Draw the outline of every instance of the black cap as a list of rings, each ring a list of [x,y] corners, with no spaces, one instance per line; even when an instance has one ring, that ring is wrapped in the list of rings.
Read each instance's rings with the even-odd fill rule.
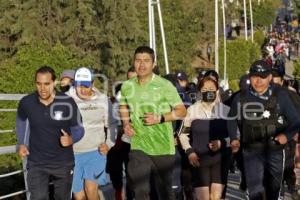
[[[188,81],[188,77],[186,73],[182,71],[178,72],[176,74],[177,79],[181,80],[185,80]]]
[[[264,78],[265,78],[269,75],[271,74],[271,67],[266,61],[262,60],[258,60],[254,62],[251,66],[249,72],[249,76],[258,76]]]

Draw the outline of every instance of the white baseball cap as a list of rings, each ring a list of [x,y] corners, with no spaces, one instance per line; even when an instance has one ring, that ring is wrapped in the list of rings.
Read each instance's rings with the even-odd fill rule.
[[[93,75],[90,69],[89,69],[85,67],[82,67],[78,69],[75,74],[75,87],[80,86],[90,87],[92,85],[93,81]]]

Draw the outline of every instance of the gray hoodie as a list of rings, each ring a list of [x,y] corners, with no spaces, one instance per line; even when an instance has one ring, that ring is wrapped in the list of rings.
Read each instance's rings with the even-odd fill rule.
[[[74,87],[72,87],[66,94],[72,97],[75,101],[79,109],[82,116],[82,120],[85,131],[84,137],[79,141],[73,145],[74,153],[79,153],[88,152],[92,151],[97,150],[100,144],[105,143],[111,148],[114,144],[115,138],[117,135],[117,121],[113,119],[112,112],[111,103],[109,99],[106,95],[101,93],[94,87],[93,90],[95,95],[88,100],[84,100],[79,98]],[[105,134],[105,127],[108,130]]]

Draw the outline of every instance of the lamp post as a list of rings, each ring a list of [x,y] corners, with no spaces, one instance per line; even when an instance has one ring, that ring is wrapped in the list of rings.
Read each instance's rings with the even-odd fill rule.
[[[215,0],[215,70],[218,74],[219,72],[219,54],[218,52],[219,48],[218,41],[219,43],[219,38],[218,21],[218,0]]]
[[[248,40],[247,25],[247,13],[246,0],[243,0],[244,14],[244,24],[245,30],[244,28],[245,34],[245,40]]]
[[[225,5],[224,0],[222,0],[222,8],[223,24],[223,30],[224,34],[222,35],[224,35],[223,40],[224,38],[224,69],[223,73],[224,73],[223,79],[225,83],[225,87],[227,84],[227,58],[226,47],[227,43],[226,38],[226,26],[225,11]]]
[[[156,43],[155,26],[154,13],[154,9],[152,3],[152,1],[150,0],[148,0],[148,16],[149,24],[148,22],[149,26],[149,46],[154,50],[155,56],[155,61],[156,59]]]
[[[253,15],[252,4],[252,0],[249,0],[250,13],[250,17],[251,31],[251,38],[252,44],[254,41],[254,37],[253,22]]]
[[[169,68],[167,52],[165,36],[164,28],[163,23],[162,14],[159,0],[148,0],[148,10],[149,28],[149,43],[150,47],[154,50],[155,54],[155,57],[157,57],[156,54],[157,53],[156,48],[156,40],[155,27],[154,12],[154,8],[155,4],[157,6],[159,21],[160,28],[162,40],[163,49],[164,53],[164,57],[165,63],[166,74],[169,74]]]

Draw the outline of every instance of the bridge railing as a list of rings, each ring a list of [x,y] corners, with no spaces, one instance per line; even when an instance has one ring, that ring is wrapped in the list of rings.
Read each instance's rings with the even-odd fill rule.
[[[15,175],[24,173],[24,176],[25,188],[22,190],[14,192],[0,196],[0,200],[26,193],[26,199],[29,200],[29,196],[26,178],[27,176],[27,172],[26,167],[27,161],[28,160],[24,159],[22,161],[22,169],[6,173],[7,174],[0,174],[0,179]],[[22,94],[0,94],[0,101],[18,101],[24,96],[26,95]],[[2,155],[16,153],[17,149],[17,145],[12,145],[8,146],[4,146],[0,147],[0,155]],[[2,108],[1,107],[0,112],[16,112],[17,109],[12,109]],[[10,130],[0,130],[0,134],[9,133],[15,134],[15,130],[13,129]]]

